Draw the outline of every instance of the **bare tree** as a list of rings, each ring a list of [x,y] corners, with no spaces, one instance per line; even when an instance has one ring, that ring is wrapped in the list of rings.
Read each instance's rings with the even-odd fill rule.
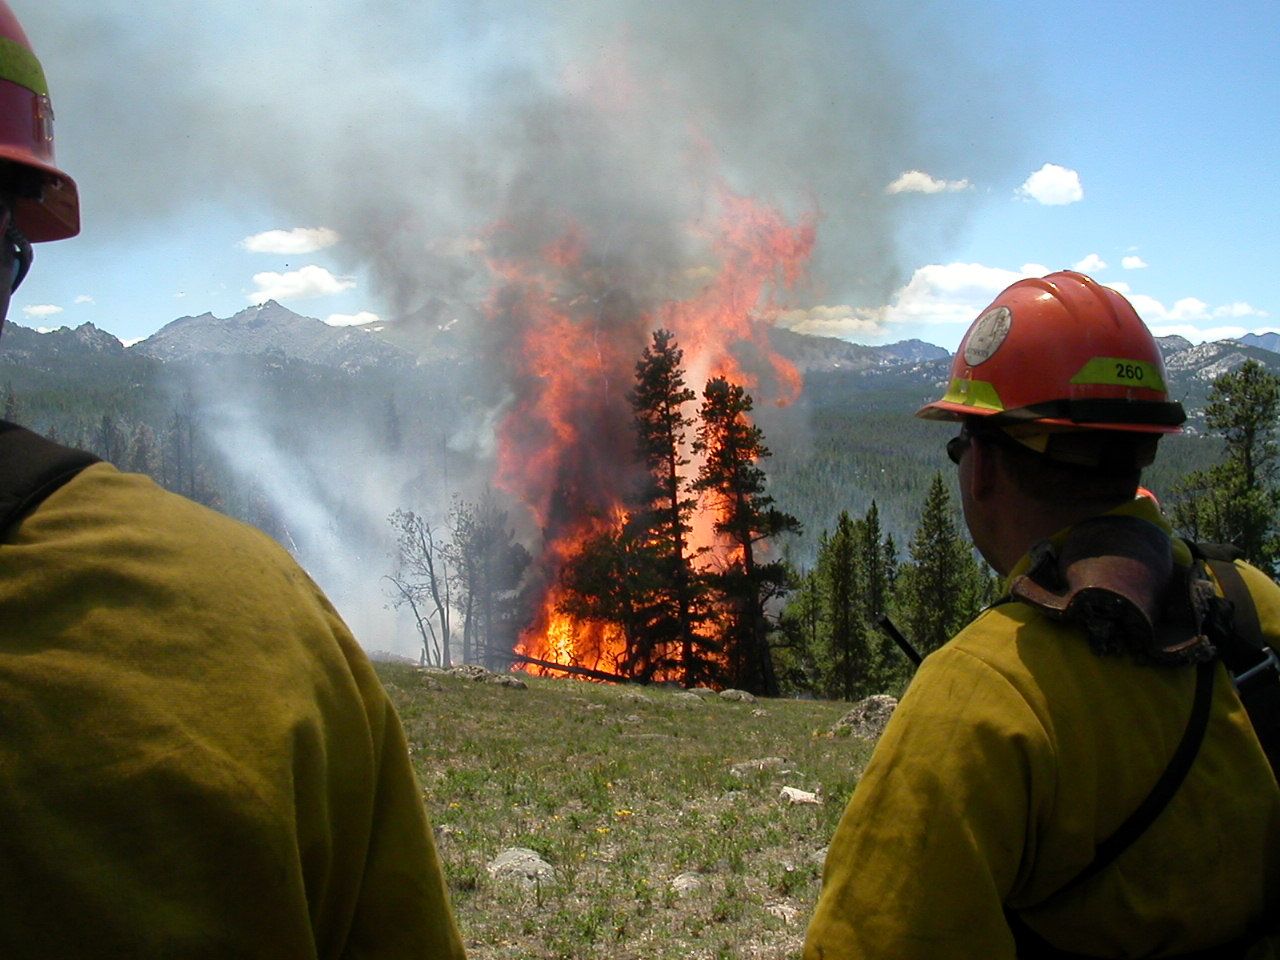
[[[423,657],[426,662],[445,667],[451,666],[451,580],[449,566],[450,544],[439,541],[429,521],[417,513],[398,509],[388,518],[397,536],[397,559],[395,571],[386,577],[396,590],[393,605],[397,608],[408,605],[423,642]]]

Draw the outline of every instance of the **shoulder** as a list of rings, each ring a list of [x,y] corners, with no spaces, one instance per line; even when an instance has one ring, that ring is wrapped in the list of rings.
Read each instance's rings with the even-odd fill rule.
[[[123,473],[107,463],[92,465],[52,495],[20,525],[0,554],[0,612],[34,611],[46,607],[83,607],[76,628],[92,638],[146,637],[165,651],[211,643],[227,656],[272,657],[292,666],[326,656],[336,664],[362,658],[344,623],[315,583],[280,545],[260,531],[161,488],[145,476]]]
[[[143,557],[179,562],[181,566],[218,565],[208,571],[226,579],[267,575],[272,569],[293,579],[296,563],[280,545],[257,529],[160,487],[147,476],[121,472],[108,463],[98,463],[86,469],[48,498],[20,527],[14,539],[16,547],[42,548],[60,556],[75,550],[85,557],[108,556],[122,561],[131,549]]]

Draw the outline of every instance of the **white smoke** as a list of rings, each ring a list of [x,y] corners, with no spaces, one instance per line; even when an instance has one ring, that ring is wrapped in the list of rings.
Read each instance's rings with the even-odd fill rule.
[[[949,10],[929,0],[869,0],[841,5],[798,0],[683,0],[678,4],[617,0],[369,0],[175,4],[164,0],[13,0],[49,75],[58,122],[59,160],[80,183],[87,227],[82,244],[126,250],[139,221],[168,220],[176,231],[198,202],[273,211],[287,224],[322,224],[344,238],[332,251],[369,274],[382,318],[475,308],[488,292],[484,254],[524,255],[575,229],[588,238],[601,302],[662,298],[675,277],[696,277],[708,254],[695,228],[712,220],[720,187],[770,202],[791,217],[820,217],[810,283],[789,307],[837,302],[853,313],[884,303],[906,277],[897,243],[909,227],[915,263],[940,254],[927,245],[956,228],[984,191],[952,191],[926,224],[883,188],[904,170],[928,170],[954,184],[995,177],[1004,166],[1026,84],[993,82],[996,66],[965,55],[941,30]],[[466,478],[444,474],[449,456],[463,448],[481,460],[491,449],[498,407],[512,395],[502,382],[476,386],[472,415],[439,426],[440,447],[414,453],[436,471],[425,484],[411,462],[352,462],[336,456],[333,436],[290,437],[264,427],[273,412],[238,386],[209,391],[223,400],[214,436],[238,471],[259,481],[303,541],[300,556],[354,624],[379,599],[377,551],[388,549],[385,516],[412,496],[432,497],[437,516]],[[371,450],[359,424],[348,424],[343,441],[348,451]],[[496,357],[504,331],[488,330],[476,348]],[[964,97],[957,76],[982,83],[981,99]],[[502,223],[501,250],[490,249],[496,223]]]

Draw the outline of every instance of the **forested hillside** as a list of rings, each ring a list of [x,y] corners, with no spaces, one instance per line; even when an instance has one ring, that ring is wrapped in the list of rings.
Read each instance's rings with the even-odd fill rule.
[[[387,520],[396,510],[414,511],[441,530],[491,497],[505,536],[536,551],[544,531],[491,483],[499,422],[511,399],[456,348],[434,351],[430,340],[415,357],[399,346],[362,346],[359,364],[338,362],[352,335],[270,305],[231,320],[254,328],[253,351],[237,355],[235,326],[202,327],[202,318],[186,318],[167,335],[165,351],[128,347],[93,326],[39,333],[10,323],[0,349],[0,377],[6,417],[153,477],[170,488],[258,526],[298,555],[370,644],[412,650],[422,645],[416,631],[385,610],[391,602],[384,579],[394,568],[395,535]],[[760,460],[776,508],[800,521],[800,534],[781,536],[768,548],[789,560],[798,577],[813,569],[827,536],[835,536],[843,513],[860,522],[875,505],[877,531],[899,562],[906,563],[936,481],[942,484],[954,515],[955,477],[942,449],[955,428],[914,418],[915,409],[943,389],[949,362],[942,351],[920,343],[878,349],[789,333],[774,340],[805,374],[801,394],[786,406],[758,401],[753,412],[771,456]],[[1147,483],[1165,494],[1185,475],[1210,468],[1221,456],[1221,441],[1205,435],[1203,412],[1213,378],[1251,358],[1273,371],[1280,370],[1277,354],[1231,342],[1198,345],[1172,339],[1164,341],[1173,392],[1192,413],[1187,436],[1167,438]],[[218,338],[212,356],[200,350],[204,334]]]

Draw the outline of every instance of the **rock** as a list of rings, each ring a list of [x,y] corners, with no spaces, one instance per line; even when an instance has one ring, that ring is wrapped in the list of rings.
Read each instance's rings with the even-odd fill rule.
[[[462,679],[476,681],[480,681],[485,679],[491,675],[490,671],[476,664],[461,664],[449,668],[448,673],[452,676]]]
[[[701,706],[703,702],[703,698],[693,691],[682,691],[677,693],[673,694],[672,699],[676,704],[687,706]]]
[[[522,885],[531,887],[539,884],[553,882],[555,878],[555,869],[535,852],[526,848],[509,848],[501,853],[485,867],[492,878],[500,880],[512,880]]]
[[[758,708],[752,710],[750,714],[754,717],[761,718],[768,716],[767,711]]]
[[[736,777],[741,777],[753,772],[768,770],[779,770],[787,763],[783,757],[766,757],[738,763],[731,765],[730,774]]]
[[[513,689],[527,689],[528,685],[524,680],[509,674],[491,674],[484,680],[491,684]]]
[[[652,703],[651,698],[642,693],[635,691],[627,691],[622,694],[622,699],[627,702],[648,704]]]
[[[715,690],[704,686],[697,686],[689,689],[687,692],[691,693],[701,698],[706,699],[714,698],[717,695]]]
[[[703,883],[702,877],[698,873],[687,872],[677,875],[671,882],[670,886],[681,897],[687,896],[699,889]]]
[[[797,907],[789,903],[781,901],[766,903],[765,908],[766,912],[775,917],[783,921],[786,925],[791,925],[798,919],[800,911]]]
[[[881,735],[898,702],[895,698],[885,695],[874,695],[859,702],[834,725],[831,732],[837,735],[851,734],[864,739],[875,740]]]
[[[735,689],[725,689],[719,693],[719,697],[723,700],[735,702],[752,703],[756,702],[755,696],[746,691]]]
[[[789,804],[807,804],[818,805],[822,804],[822,799],[817,794],[791,787],[783,787],[780,794],[779,799],[785,801]]]
[[[605,710],[605,705],[598,703],[586,703],[585,709],[589,711],[601,711]]]
[[[643,718],[635,714],[631,714],[622,718],[622,723],[633,724],[639,724],[643,722]]]

